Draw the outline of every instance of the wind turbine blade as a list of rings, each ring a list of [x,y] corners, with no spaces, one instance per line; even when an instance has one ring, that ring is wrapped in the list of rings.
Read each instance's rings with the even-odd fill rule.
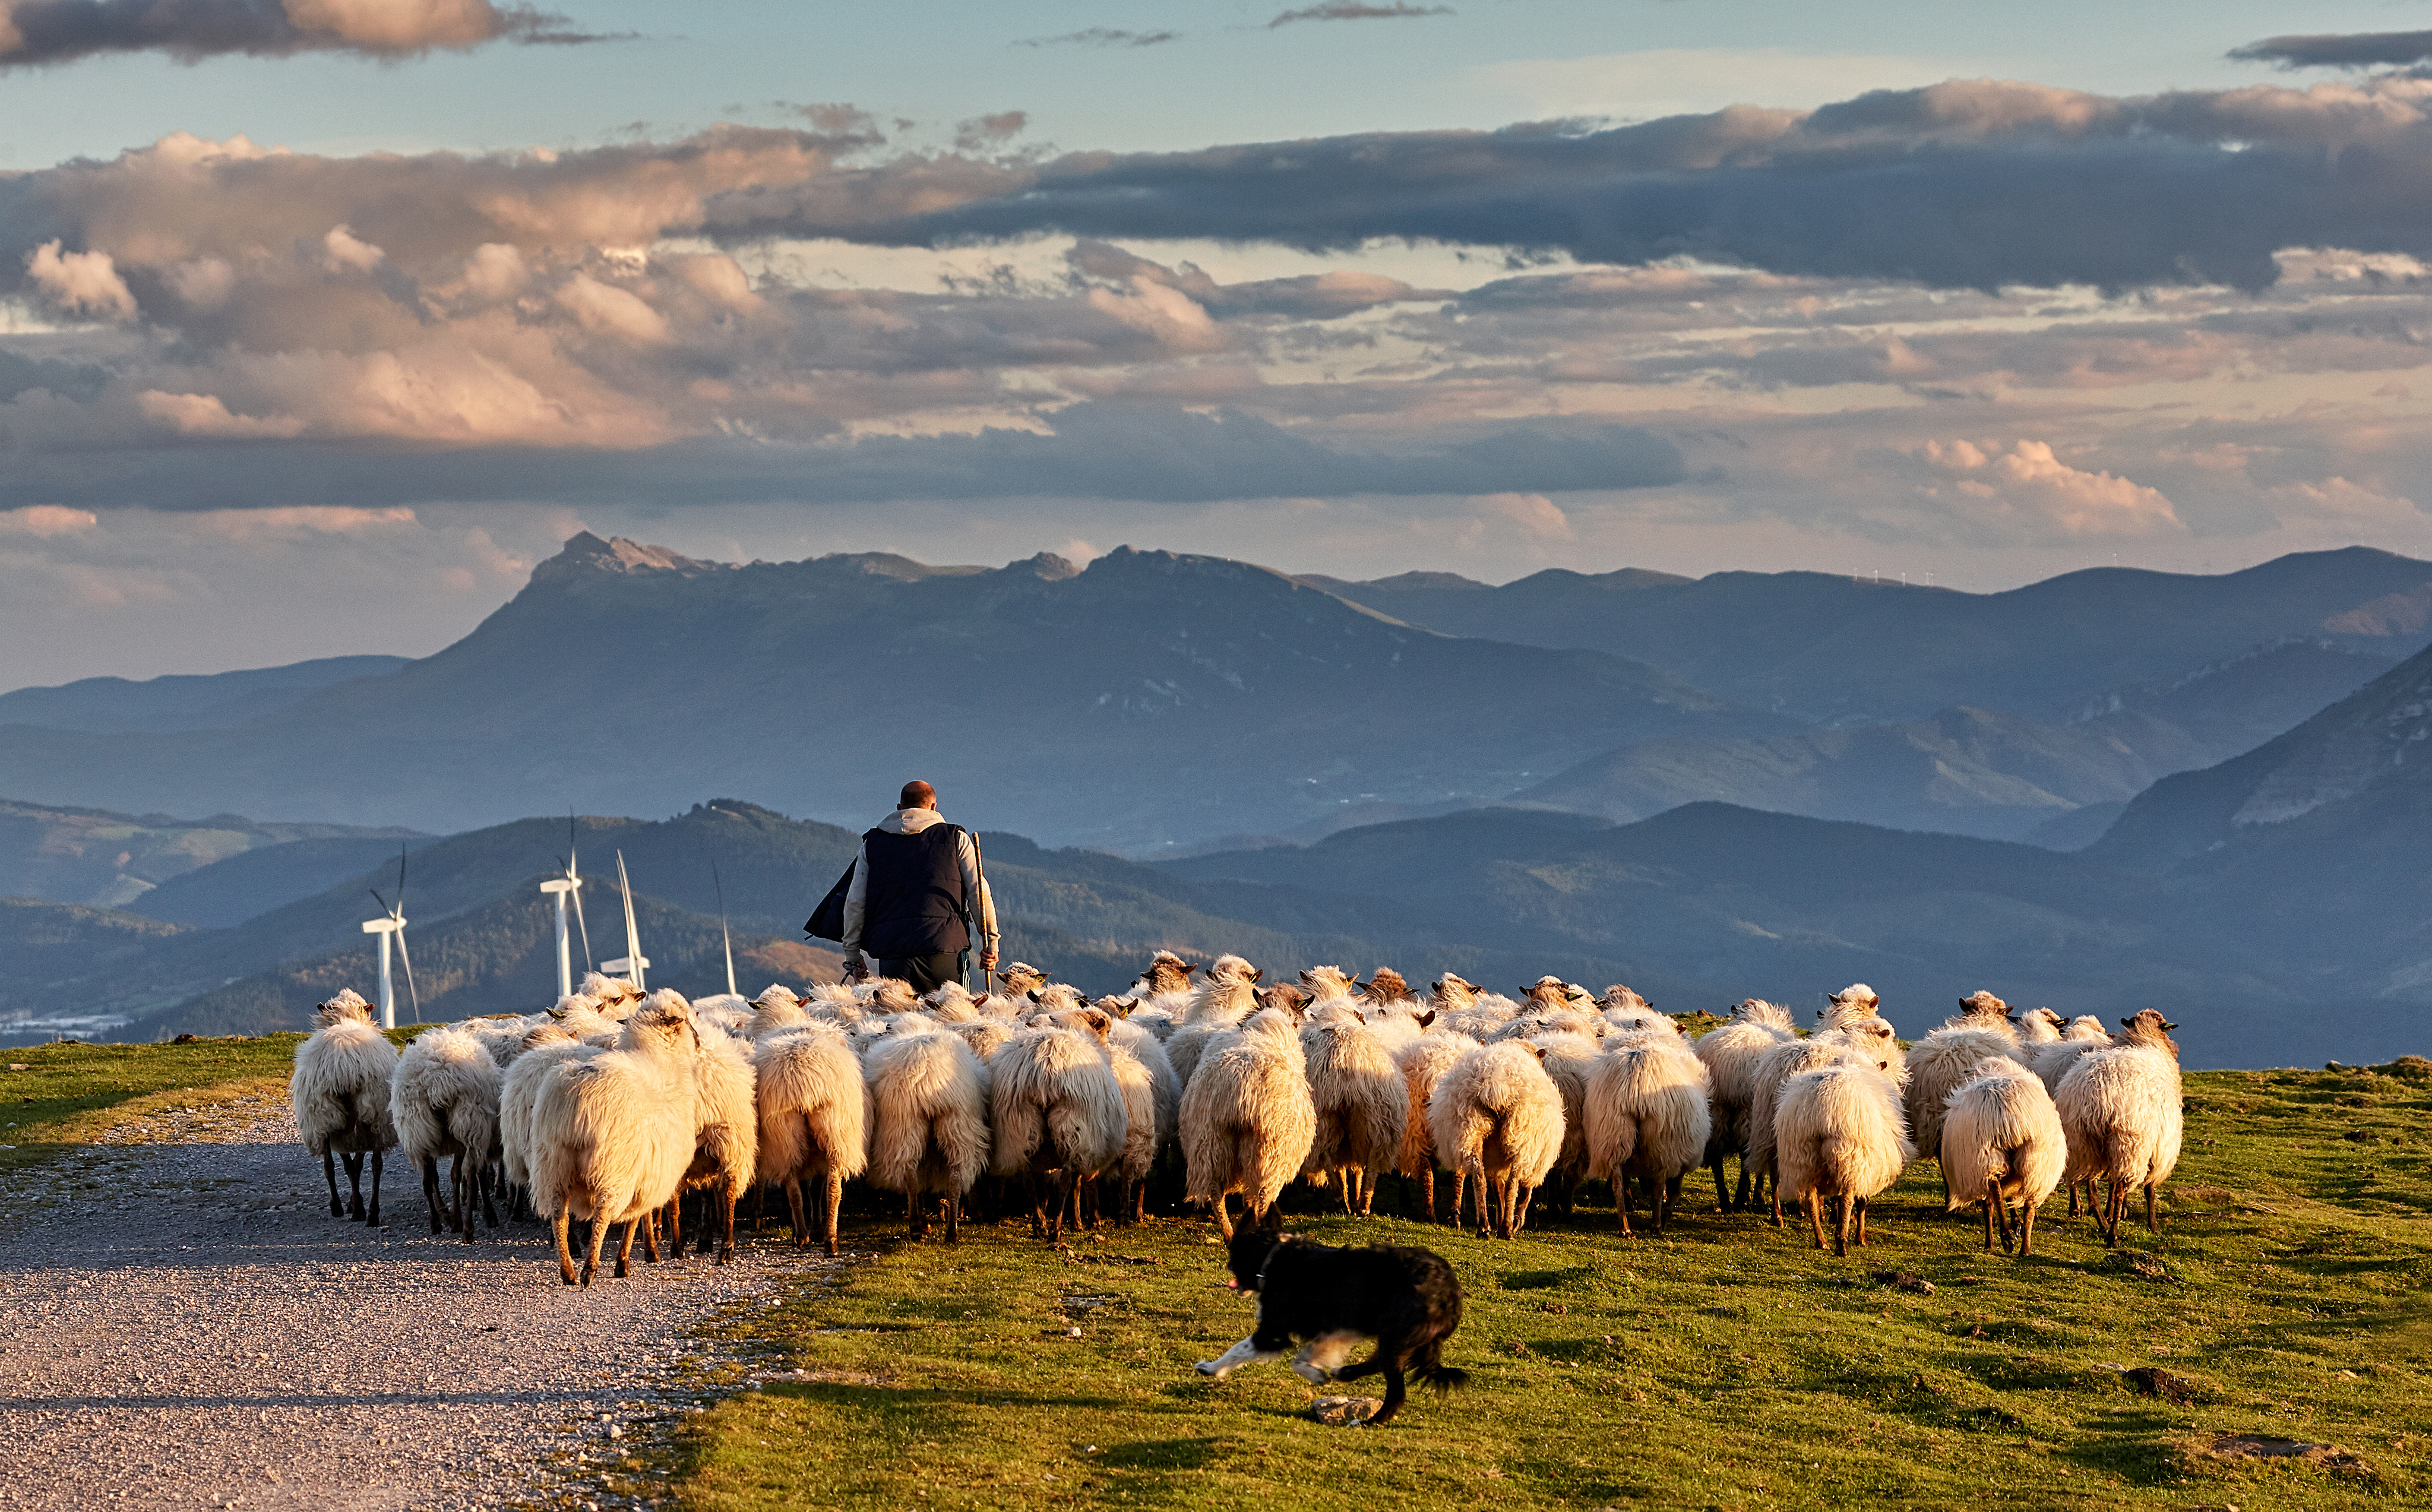
[[[713,879],[720,913],[728,995],[738,995],[732,951],[731,933],[722,897],[722,883],[714,857],[712,861]]]
[[[638,934],[626,864],[619,848],[616,852],[620,891],[622,897],[627,946],[626,959],[629,963],[628,975],[637,988],[645,986],[644,969],[637,964],[644,959],[638,942]]]
[[[389,904],[382,899],[376,889],[367,889],[374,898],[383,913],[394,915],[397,910],[392,910]]]
[[[397,904],[398,910],[402,911],[405,890],[407,846],[401,842],[400,850],[398,888],[399,897]]]
[[[581,900],[581,890],[579,885],[569,891],[576,912],[583,950],[584,970],[588,972],[596,968],[595,959],[588,942],[587,928]]]
[[[414,1012],[414,1022],[420,1023],[418,994],[415,988],[414,975],[411,965],[410,951],[406,949],[404,929],[400,928],[396,932],[397,943],[408,983],[410,999]]]

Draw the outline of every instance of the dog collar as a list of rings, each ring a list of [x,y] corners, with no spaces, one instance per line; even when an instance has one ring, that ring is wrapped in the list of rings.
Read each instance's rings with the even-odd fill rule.
[[[1267,1260],[1263,1263],[1251,1289],[1262,1296],[1264,1278],[1275,1258],[1279,1254],[1289,1240],[1279,1240],[1275,1247],[1271,1251]]]

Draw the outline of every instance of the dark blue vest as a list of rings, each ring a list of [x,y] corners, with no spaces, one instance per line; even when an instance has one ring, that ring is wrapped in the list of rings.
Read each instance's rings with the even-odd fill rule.
[[[875,959],[892,959],[958,952],[971,944],[966,919],[969,909],[960,874],[959,845],[963,832],[952,823],[937,823],[914,835],[873,829],[863,836],[868,864],[862,949]]]

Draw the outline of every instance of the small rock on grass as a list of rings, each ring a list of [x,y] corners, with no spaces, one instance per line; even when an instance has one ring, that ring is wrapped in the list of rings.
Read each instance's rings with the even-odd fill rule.
[[[1325,1396],[1316,1399],[1311,1404],[1311,1416],[1321,1422],[1338,1426],[1360,1425],[1373,1418],[1382,1405],[1381,1399],[1364,1397]]]

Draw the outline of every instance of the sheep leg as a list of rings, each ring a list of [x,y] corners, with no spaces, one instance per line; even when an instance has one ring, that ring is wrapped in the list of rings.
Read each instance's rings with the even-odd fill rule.
[[[1131,1222],[1136,1225],[1145,1221],[1145,1200],[1149,1182],[1144,1178],[1133,1184]]]
[[[684,1254],[684,1244],[682,1228],[684,1193],[680,1191],[670,1200],[666,1208],[669,1260],[681,1263]]]
[[[926,1229],[919,1193],[907,1192],[906,1201],[907,1234],[909,1238],[918,1239],[925,1236]]]
[[[2125,1190],[2123,1184],[2115,1177],[2108,1179],[2102,1227],[2106,1246],[2116,1248],[2118,1244],[2120,1215],[2124,1207]]]
[[[1731,1208],[1731,1199],[1724,1173],[1724,1157],[1718,1152],[1714,1154],[1709,1163],[1714,1183],[1717,1196],[1717,1212],[1728,1212]]]
[[[561,1204],[552,1220],[553,1235],[559,1258],[562,1283],[570,1286],[577,1285],[577,1274],[569,1244],[570,1201]]]
[[[474,1243],[474,1187],[480,1180],[479,1165],[460,1155],[452,1164],[451,1171],[452,1198],[457,1207],[458,1226],[464,1244]]]
[[[369,1227],[376,1229],[380,1226],[380,1189],[384,1158],[382,1151],[375,1149],[369,1155],[372,1176],[372,1192],[365,1221]]]
[[[797,1248],[804,1247],[808,1239],[808,1231],[804,1214],[803,1192],[799,1179],[789,1178],[785,1182],[785,1190],[788,1204],[793,1245]]]
[[[1425,1220],[1431,1225],[1436,1221],[1435,1175],[1433,1164],[1431,1160],[1419,1177],[1425,1208]]]
[[[492,1167],[486,1159],[482,1165],[481,1172],[483,1215],[488,1228],[495,1230],[500,1225],[494,1201],[494,1185],[503,1185],[503,1170]]]
[[[363,1217],[364,1208],[362,1196],[361,1178],[364,1158],[363,1152],[352,1152],[340,1158],[349,1179],[350,1200],[344,1211],[345,1215],[359,1220]],[[325,1176],[331,1178],[332,1217],[341,1216],[332,1173],[329,1170],[327,1155],[325,1157]]]
[[[330,1216],[336,1218],[345,1216],[346,1210],[338,1196],[336,1182],[336,1162],[333,1154],[326,1150],[323,1158],[325,1177],[329,1193]]]
[[[2036,1209],[2035,1204],[2031,1201],[2022,1202],[2022,1210],[2020,1218],[2018,1255],[2022,1259],[2031,1254],[2032,1235]]]
[[[1229,1213],[1230,1193],[1219,1193],[1214,1203],[1214,1215],[1220,1234],[1228,1245],[1234,1235],[1234,1227]]]
[[[590,1225],[585,1264],[583,1268],[582,1285],[587,1288],[596,1275],[604,1248],[609,1225],[604,1216],[604,1204],[595,1197],[594,1213]]]
[[[2157,1210],[2157,1188],[2155,1184],[2148,1183],[2144,1188],[2146,1215],[2150,1231],[2157,1236],[2159,1233]]]
[[[1783,1227],[1781,1194],[1778,1178],[1774,1180],[1771,1197],[1771,1224],[1778,1230]],[[1819,1228],[1819,1249],[1821,1243]]]
[[[722,1266],[733,1264],[735,1249],[735,1212],[740,1193],[731,1184],[722,1187],[715,1200],[720,1204],[722,1220],[722,1235],[716,1263]],[[709,1237],[708,1224],[704,1222],[703,1243],[705,1248]]]
[[[1825,1247],[1826,1239],[1822,1223],[1820,1202],[1811,1201],[1808,1208],[1814,1234],[1816,1247],[1820,1251]]]
[[[436,1156],[426,1156],[422,1162],[423,1189],[429,1212],[431,1235],[435,1237],[441,1231],[438,1164]]]
[[[617,1279],[630,1278],[630,1259],[637,1233],[646,1231],[649,1226],[649,1214],[628,1220],[616,1258],[615,1274]],[[655,1254],[650,1256],[655,1264]]]
[[[1457,1229],[1461,1227],[1461,1213],[1466,1189],[1467,1178],[1465,1168],[1457,1168],[1452,1171],[1453,1179],[1450,1206],[1444,1220],[1445,1226]],[[1433,1221],[1432,1211],[1429,1221]]]
[[[1836,1256],[1846,1256],[1849,1246],[1853,1213],[1853,1201],[1848,1194],[1839,1194],[1834,1200],[1837,1225],[1834,1249]],[[1816,1204],[1820,1208],[1820,1201]]]
[[[1029,1203],[1032,1212],[1034,1238],[1047,1238],[1046,1193],[1042,1174],[1033,1171],[1025,1175]]]
[[[659,1210],[653,1209],[629,1222],[619,1256],[618,1278],[623,1278],[627,1273],[626,1258],[630,1255],[637,1231],[644,1244],[646,1262],[655,1265],[659,1263],[657,1237]]]
[[[1332,1184],[1342,1203],[1343,1212],[1348,1217],[1356,1214],[1356,1200],[1352,1176],[1348,1168],[1337,1168]]]
[[[1482,1162],[1473,1160],[1465,1164],[1464,1173],[1470,1186],[1472,1207],[1478,1223],[1478,1236],[1483,1238],[1492,1237],[1492,1216],[1490,1212],[1491,1189],[1483,1169]]]
[[[1998,1219],[2001,1247],[2005,1252],[2013,1252],[2015,1242],[2010,1224],[2006,1199],[2001,1190],[2001,1178],[1989,1174],[1986,1179],[1987,1239],[1986,1250],[1990,1251],[1994,1224]]]
[[[839,1253],[838,1224],[844,1182],[842,1175],[832,1165],[826,1173],[825,1252],[832,1258]]]
[[[1617,1175],[1613,1182],[1615,1202],[1618,1231],[1623,1237],[1632,1237],[1630,1222],[1630,1202],[1629,1184],[1626,1178]]]
[[[1730,1210],[1746,1210],[1751,1200],[1749,1171],[1744,1155],[1741,1162],[1735,1198],[1728,1206]]]
[[[2068,1185],[2069,1202],[2069,1217],[2074,1218],[2081,1215],[2080,1201],[2080,1183],[2070,1181]]]
[[[756,1184],[754,1187],[754,1210],[752,1220],[752,1231],[755,1235],[761,1232],[766,1210],[767,1184]]]
[[[1853,1204],[1855,1214],[1856,1233],[1856,1242],[1862,1248],[1869,1246],[1867,1228],[1868,1200],[1865,1198],[1856,1198]]]
[[[946,1228],[946,1241],[951,1244],[958,1242],[958,1227],[961,1205],[960,1194],[949,1192],[944,1199]]]

